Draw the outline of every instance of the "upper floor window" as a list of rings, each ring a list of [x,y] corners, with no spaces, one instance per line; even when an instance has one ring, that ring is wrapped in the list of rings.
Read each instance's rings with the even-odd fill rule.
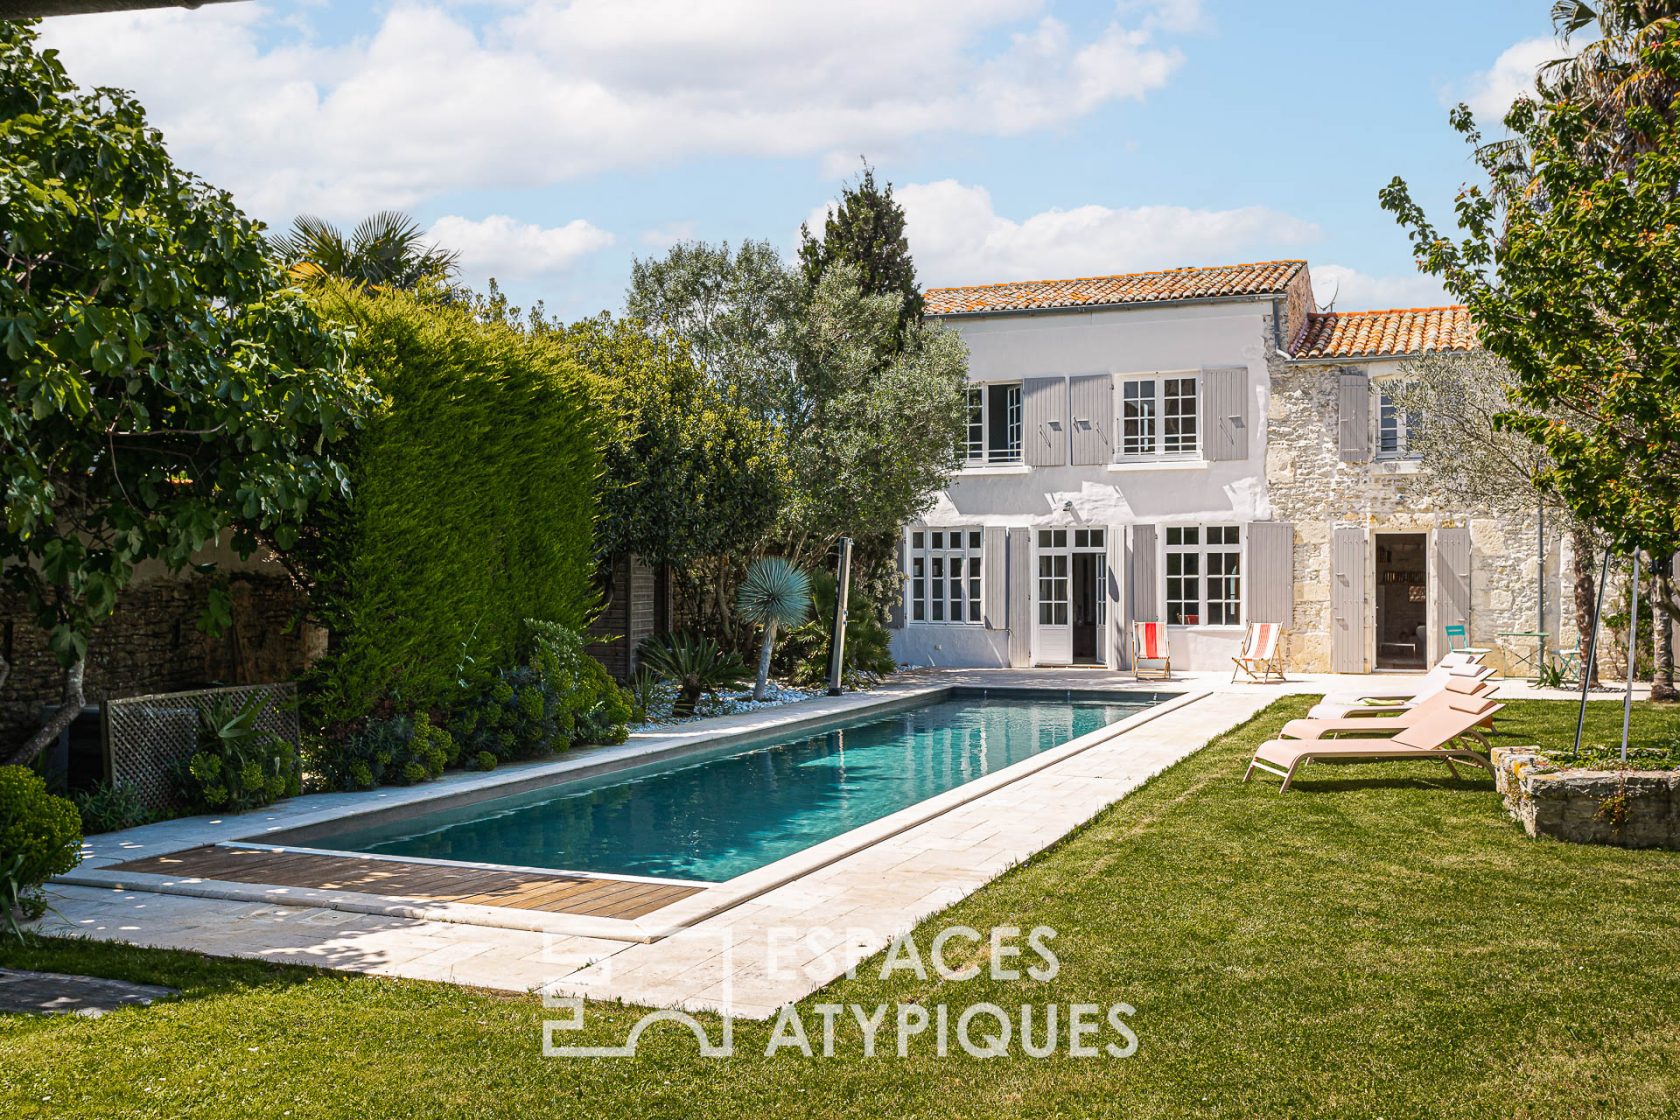
[[[920,622],[964,622],[977,623],[981,621],[982,533],[979,529],[914,530],[910,535],[909,564],[910,620]]]
[[[1120,454],[1122,458],[1172,457],[1194,456],[1199,450],[1199,407],[1198,378],[1193,375],[1125,379],[1121,384],[1120,429]]]
[[[967,462],[971,465],[1012,464],[1022,462],[1022,385],[1018,383],[988,384],[967,387]]]
[[[1411,438],[1420,428],[1421,418],[1415,411],[1403,407],[1398,399],[1404,386],[1392,384],[1379,386],[1378,431],[1377,453],[1379,457],[1394,458],[1415,458],[1419,454],[1410,447]]]
[[[1232,525],[1193,526],[1167,526],[1165,533],[1165,597],[1166,621],[1172,625],[1239,625],[1241,621],[1241,548],[1239,527]]]

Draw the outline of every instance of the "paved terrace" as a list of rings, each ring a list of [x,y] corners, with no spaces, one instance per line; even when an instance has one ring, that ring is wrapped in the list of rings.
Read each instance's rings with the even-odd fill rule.
[[[1403,683],[1407,676],[1296,675],[1283,685],[1231,684],[1223,674],[1179,674],[1164,688],[1186,694],[1128,722],[1127,729],[1089,745],[1055,749],[1012,768],[1005,782],[982,781],[941,794],[940,812],[883,825],[864,847],[818,848],[793,873],[725,898],[705,890],[635,924],[518,911],[494,906],[393,905],[391,899],[271,884],[169,883],[167,889],[119,889],[117,865],[334,818],[355,798],[396,805],[447,791],[500,790],[524,779],[554,781],[581,763],[679,746],[709,735],[768,729],[869,708],[946,686],[1148,690],[1159,686],[1102,670],[927,670],[904,674],[884,689],[686,725],[669,735],[636,735],[629,744],[481,775],[452,775],[424,787],[299,798],[245,818],[190,818],[93,838],[85,871],[48,889],[54,909],[40,931],[516,991],[532,991],[766,1017],[884,948],[892,938],[978,889],[1286,693],[1317,693],[1351,685]],[[1572,695],[1506,681],[1506,697]]]

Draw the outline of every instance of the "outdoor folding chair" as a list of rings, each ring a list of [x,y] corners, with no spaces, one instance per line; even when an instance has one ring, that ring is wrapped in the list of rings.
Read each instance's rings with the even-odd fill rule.
[[[1249,680],[1256,683],[1276,683],[1285,681],[1282,653],[1283,626],[1276,623],[1254,623],[1250,622],[1239,655],[1232,658],[1235,667],[1231,678],[1234,683],[1240,673],[1246,674]]]

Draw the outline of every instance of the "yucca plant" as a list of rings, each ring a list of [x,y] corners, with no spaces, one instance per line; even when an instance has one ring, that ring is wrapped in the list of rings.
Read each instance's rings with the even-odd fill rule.
[[[751,566],[738,592],[737,609],[743,619],[763,627],[759,665],[753,692],[754,701],[764,701],[778,627],[791,628],[803,622],[809,614],[811,602],[811,581],[807,574],[788,560],[778,557],[768,557],[759,560]]]
[[[691,716],[703,693],[738,684],[747,676],[746,667],[735,653],[724,651],[713,639],[681,634],[674,634],[666,637],[645,639],[637,653],[641,664],[676,687],[677,693],[672,712],[675,717]]]

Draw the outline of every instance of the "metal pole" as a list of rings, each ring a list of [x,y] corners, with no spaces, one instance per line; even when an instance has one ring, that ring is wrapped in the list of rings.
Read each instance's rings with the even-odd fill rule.
[[[1630,619],[1620,756],[1623,763],[1627,760],[1629,734],[1637,645],[1640,562],[1640,553],[1636,550],[1633,556],[1632,576],[1630,594]]]
[[[1538,553],[1538,573],[1537,577],[1538,603],[1538,621],[1537,628],[1539,645],[1537,663],[1537,671],[1544,671],[1547,663],[1546,612],[1546,549],[1544,503],[1543,498],[1538,505],[1538,524],[1537,531]]]
[[[848,612],[850,565],[853,542],[850,537],[842,537],[837,541],[839,552],[837,562],[835,611],[833,623],[827,694],[831,696],[841,696],[844,658],[845,629]]]
[[[1586,657],[1580,666],[1581,684],[1581,693],[1577,727],[1574,740],[1573,756],[1578,758],[1584,726],[1589,684],[1595,663],[1599,624],[1611,556],[1610,551],[1606,548],[1599,584]],[[1577,557],[1576,564],[1580,564],[1581,558]]]

